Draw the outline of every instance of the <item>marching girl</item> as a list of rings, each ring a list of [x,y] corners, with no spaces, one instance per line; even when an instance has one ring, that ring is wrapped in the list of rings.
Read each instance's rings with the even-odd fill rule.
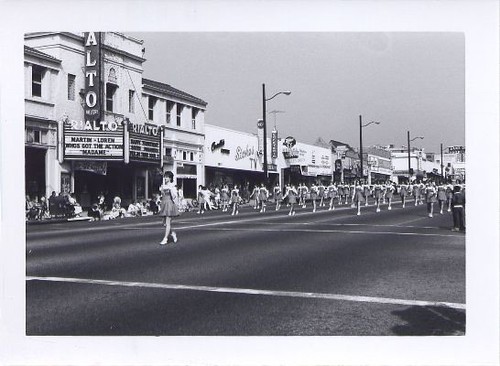
[[[299,183],[296,189],[298,194],[298,204],[299,206],[303,206],[302,195],[302,183]]]
[[[368,206],[368,199],[371,194],[371,190],[369,185],[366,183],[361,187],[363,187],[363,191],[365,200],[365,206]]]
[[[363,187],[361,184],[357,184],[355,187],[353,202],[354,202],[356,207],[357,207],[357,215],[359,215],[361,214],[360,210],[362,202],[365,200],[363,192]]]
[[[382,186],[382,200],[384,205],[385,205],[387,200],[386,198],[387,190],[387,185],[385,184],[380,185]]]
[[[381,185],[377,183],[374,187],[374,195],[376,206],[376,212],[380,212],[380,204],[382,197],[382,187]]]
[[[349,187],[349,196],[351,203],[351,207],[355,207],[355,192],[356,186],[353,184],[352,183]],[[346,205],[347,203],[347,198],[346,200]]]
[[[177,237],[175,232],[171,230],[171,221],[173,217],[179,216],[178,208],[175,202],[177,201],[177,190],[173,182],[173,174],[170,170],[164,173],[163,183],[159,189],[161,193],[161,200],[160,207],[159,216],[163,217],[163,224],[165,227],[165,234],[163,239],[160,243],[160,245],[166,245],[168,242],[169,234],[175,244],[177,241]]]
[[[437,198],[439,205],[440,210],[440,214],[443,215],[443,213],[444,205],[447,199],[446,190],[446,186],[445,186],[442,184],[437,187]]]
[[[297,197],[298,193],[294,186],[293,185],[289,187],[288,188],[285,194],[284,198],[288,199],[290,206],[289,216],[294,216],[295,214],[295,205],[297,201]]]
[[[433,216],[433,210],[434,204],[436,201],[436,197],[437,193],[433,183],[429,182],[428,182],[424,189],[425,198],[427,205],[427,209],[428,215],[431,219]]]
[[[319,206],[320,207],[324,207],[325,205],[324,200],[326,191],[326,187],[324,186],[322,182],[321,181],[318,187],[318,194],[320,199]]]
[[[391,205],[394,192],[395,189],[393,185],[389,182],[388,182],[386,186],[385,193],[386,191],[385,197],[387,198],[388,204],[388,210],[392,210]]]
[[[230,196],[229,195],[229,189],[227,185],[224,185],[224,186],[221,191],[221,198],[222,208],[222,212],[227,212],[229,201]]]
[[[415,201],[415,206],[419,205],[418,204],[419,196],[419,185],[415,182],[412,187],[412,194]]]
[[[214,195],[215,207],[216,209],[220,209],[221,207],[221,194],[220,190],[218,186],[216,186],[214,190]]]
[[[259,200],[260,191],[258,186],[256,185],[255,185],[251,195],[250,196],[254,201],[254,208],[255,210],[259,208],[260,205]]]
[[[317,206],[316,201],[318,197],[318,190],[317,186],[313,183],[311,186],[310,191],[310,197],[312,201],[313,205],[313,213],[316,212],[316,208]]]
[[[405,204],[407,193],[409,188],[407,185],[403,184],[401,184],[399,188],[399,192],[402,203],[402,208],[405,208]]]
[[[328,210],[333,210],[335,209],[334,205],[334,201],[337,195],[337,188],[332,181],[328,187],[327,188],[327,196],[330,201],[329,208]]]
[[[280,186],[279,183],[277,183],[273,190],[273,193],[276,205],[276,211],[278,211],[280,209],[283,198],[282,191]]]
[[[449,183],[446,187],[447,207],[448,205],[447,212],[451,212],[452,200],[454,193],[454,187],[450,184]]]
[[[341,205],[342,205],[344,198],[344,188],[342,184],[338,184],[337,188],[338,192],[338,204]]]
[[[239,190],[237,185],[234,185],[233,189],[231,191],[231,198],[232,210],[232,214],[230,215],[238,215],[239,211],[238,212],[240,198],[239,194]]]
[[[259,192],[259,199],[261,206],[260,212],[262,213],[265,212],[266,208],[266,202],[268,198],[269,194],[269,192],[265,186],[264,183],[262,183]]]
[[[419,204],[422,205],[425,198],[426,186],[424,183],[420,183],[419,190]]]
[[[304,183],[299,193],[300,194],[300,198],[302,202],[302,208],[306,208],[306,200],[307,194],[309,191],[309,190],[306,184]]]

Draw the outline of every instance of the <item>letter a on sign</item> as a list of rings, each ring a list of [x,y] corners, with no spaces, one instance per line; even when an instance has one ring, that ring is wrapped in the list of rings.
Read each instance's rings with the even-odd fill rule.
[[[85,46],[97,45],[96,37],[95,36],[95,32],[89,32],[88,37],[86,41]]]

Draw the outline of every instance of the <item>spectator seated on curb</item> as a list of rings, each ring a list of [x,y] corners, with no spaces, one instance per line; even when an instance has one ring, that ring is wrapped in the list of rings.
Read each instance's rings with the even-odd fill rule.
[[[98,204],[96,203],[94,203],[88,211],[88,216],[92,218],[94,220],[92,221],[101,220],[103,213]]]

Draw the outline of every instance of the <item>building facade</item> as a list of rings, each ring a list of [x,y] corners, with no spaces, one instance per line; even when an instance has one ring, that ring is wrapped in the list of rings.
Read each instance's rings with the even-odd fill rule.
[[[182,167],[183,154],[177,160],[176,153],[182,145],[187,152],[196,151],[197,167],[202,160],[204,111],[207,104],[201,100],[172,87],[143,78],[143,42],[123,34],[114,32],[99,33],[40,32],[25,35],[26,173],[26,192],[31,195],[48,196],[52,191],[65,193],[74,192],[78,200],[84,208],[96,201],[99,194],[104,194],[109,202],[115,196],[120,196],[124,203],[150,198],[156,192],[161,179],[160,171],[166,168],[182,175]],[[174,127],[167,123],[167,104],[177,120]],[[188,174],[190,178],[199,179],[198,168]],[[45,167],[36,169],[42,161]],[[160,111],[164,105],[165,112]]]

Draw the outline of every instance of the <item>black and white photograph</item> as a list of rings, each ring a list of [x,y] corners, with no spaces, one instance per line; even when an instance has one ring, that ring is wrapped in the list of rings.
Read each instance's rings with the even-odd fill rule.
[[[449,17],[444,26],[415,1],[406,4],[422,18],[411,27],[401,25],[409,14],[391,2],[315,3],[311,8],[319,23],[289,24],[309,9],[303,2],[243,2],[240,9],[225,2],[211,3],[239,16],[229,21],[203,3],[147,2],[151,9],[111,2],[88,2],[85,9],[102,14],[109,22],[63,20],[14,26],[15,57],[5,59],[1,71],[14,80],[12,90],[2,86],[2,242],[6,244],[1,296],[3,334],[17,351],[3,355],[6,364],[367,364],[498,364],[498,258],[498,86],[498,35],[490,31],[500,18],[493,14],[483,26],[466,12],[499,8],[496,2],[464,2],[455,8],[448,2],[420,2]],[[388,9],[401,17],[383,26],[373,20],[393,18],[375,11],[371,26],[359,26],[357,17],[370,19],[365,10]],[[168,10],[172,4],[171,23],[165,24],[156,12]],[[493,50],[486,61],[473,52],[476,48]],[[286,9],[292,13],[273,16],[271,11]],[[453,18],[468,20],[458,28]],[[120,24],[116,14],[130,21]],[[18,349],[33,346],[26,354]]]

